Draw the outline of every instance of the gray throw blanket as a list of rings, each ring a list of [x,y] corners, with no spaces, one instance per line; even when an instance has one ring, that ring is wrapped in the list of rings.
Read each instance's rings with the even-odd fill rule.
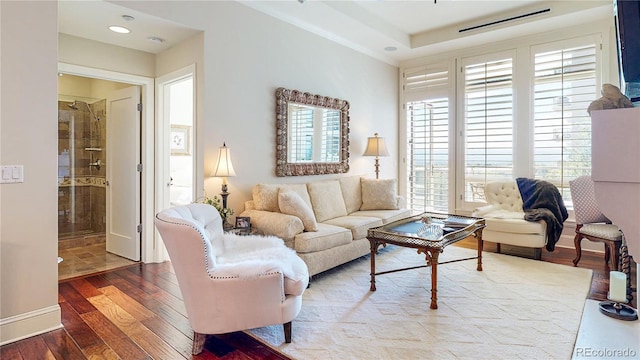
[[[544,220],[547,225],[547,242],[546,249],[553,252],[558,241],[562,233],[564,221],[569,217],[561,195],[556,186],[546,181],[524,178],[518,178],[516,179],[523,202],[523,209],[525,213],[524,219],[528,221],[535,221]]]

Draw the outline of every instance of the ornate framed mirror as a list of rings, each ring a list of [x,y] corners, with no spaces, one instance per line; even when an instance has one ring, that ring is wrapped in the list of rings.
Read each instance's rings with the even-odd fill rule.
[[[295,176],[346,173],[349,168],[349,103],[344,100],[283,88],[277,88],[276,95],[276,176]]]

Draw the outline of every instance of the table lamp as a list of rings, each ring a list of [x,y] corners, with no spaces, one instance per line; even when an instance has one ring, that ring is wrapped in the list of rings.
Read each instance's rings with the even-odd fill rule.
[[[382,156],[389,156],[389,155],[384,138],[378,137],[378,133],[374,133],[374,137],[368,137],[368,142],[365,151],[363,155],[366,156],[375,156],[375,167],[376,179],[380,178],[379,177],[379,157]]]
[[[226,143],[223,143],[223,145],[219,150],[219,154],[216,166],[215,166],[213,172],[212,170],[211,176],[216,177],[222,177],[222,190],[220,194],[222,198],[222,203],[223,209],[227,209],[227,198],[229,194],[228,189],[226,178],[236,176],[235,171],[232,164],[230,154],[230,149],[226,147]],[[228,227],[229,225],[225,217],[223,226]]]

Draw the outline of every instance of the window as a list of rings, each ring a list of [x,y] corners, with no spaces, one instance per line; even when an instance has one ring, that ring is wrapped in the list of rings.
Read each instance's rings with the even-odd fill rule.
[[[404,73],[404,82],[403,86],[405,98],[410,101],[405,102],[406,116],[407,148],[406,153],[406,177],[407,207],[417,212],[430,211],[438,211],[447,212],[449,207],[449,178],[450,174],[449,157],[449,127],[451,126],[449,108],[449,92],[451,88],[448,64],[439,64],[431,67],[409,70]]]
[[[534,49],[534,61],[535,65],[533,110],[534,116],[534,144],[533,157],[535,177],[554,183],[560,190],[567,206],[573,206],[570,198],[569,181],[579,176],[591,174],[591,120],[586,110],[591,102],[599,97],[598,91],[596,43],[549,51]]]
[[[512,58],[508,57],[495,60],[478,62],[472,60],[464,62],[469,64],[464,66],[464,171],[464,200],[468,202],[484,201],[484,185],[487,181],[512,178],[513,166],[513,71]]]
[[[553,40],[540,44],[540,35],[495,46],[497,52],[468,55],[465,50],[443,62],[403,69],[402,98],[404,117],[399,134],[407,139],[402,148],[406,153],[400,189],[411,209],[418,211],[430,210],[466,213],[484,203],[484,185],[488,182],[526,177],[549,181],[558,187],[569,210],[573,209],[568,182],[579,176],[591,173],[591,121],[587,109],[591,102],[601,97],[602,74],[612,74],[604,70],[603,64],[614,63],[611,55],[601,49],[608,49],[601,32],[585,36],[583,31],[575,30],[571,35],[559,32]],[[444,55],[426,59],[443,59]]]
[[[441,211],[446,212],[448,208],[448,185],[449,169],[448,154],[449,138],[448,123],[448,98],[439,98],[407,103],[407,128],[409,135],[407,153],[408,169],[407,173],[408,181],[408,207],[413,210],[420,211]]]

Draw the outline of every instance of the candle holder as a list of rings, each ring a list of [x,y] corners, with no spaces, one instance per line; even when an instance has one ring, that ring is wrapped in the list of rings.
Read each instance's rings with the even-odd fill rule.
[[[604,301],[599,303],[599,308],[600,312],[610,317],[621,320],[629,321],[633,321],[638,319],[637,311],[633,308],[623,303],[615,301]]]

